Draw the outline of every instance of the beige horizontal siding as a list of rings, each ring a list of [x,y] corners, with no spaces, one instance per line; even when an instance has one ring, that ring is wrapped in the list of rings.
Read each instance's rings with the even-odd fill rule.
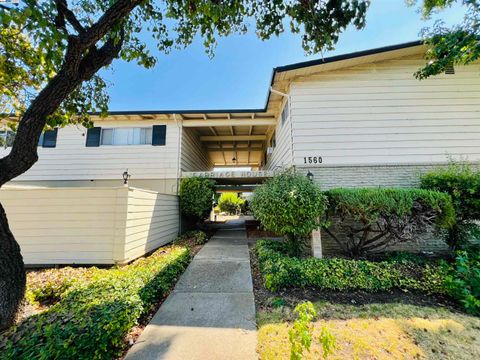
[[[274,170],[278,168],[285,168],[289,167],[292,163],[292,146],[290,117],[289,115],[282,125],[281,112],[280,113],[275,130],[276,136],[276,145],[274,149],[272,154],[267,157],[267,162],[264,168],[267,170]]]
[[[127,215],[125,233],[125,257],[126,261],[136,258],[165,244],[171,242],[178,235],[179,225],[179,208],[178,197],[174,195],[160,194],[156,192],[137,189],[130,189],[129,194]]]
[[[166,139],[166,146],[138,145],[85,147],[86,129],[82,127],[68,126],[58,130],[56,148],[38,148],[39,159],[37,163],[24,174],[18,177],[15,181],[70,180],[89,180],[122,179],[123,172],[128,169],[133,179],[169,179],[176,178],[177,170],[178,139],[179,131],[177,126],[173,123],[146,121],[129,121],[125,122],[104,120],[96,122],[95,126],[110,127],[145,127],[156,125],[167,124]],[[0,157],[7,155],[10,149],[0,148]]]
[[[49,188],[11,188],[7,187],[0,190],[0,200],[5,208],[12,231],[20,245],[25,263],[29,265],[86,263],[91,264],[114,264],[112,253],[115,242],[115,232],[116,204],[119,197],[126,198],[127,194],[126,188]]]
[[[294,145],[294,165],[304,165],[304,157],[321,156],[325,165],[396,164],[436,163],[446,162],[448,156],[465,157],[472,161],[480,160],[480,68],[478,64],[455,68],[455,75],[441,75],[419,82],[412,74],[426,62],[418,56],[401,59],[385,61],[317,74],[291,85],[291,110]]]
[[[213,165],[209,156],[199,140],[198,135],[196,134],[194,129],[188,128],[182,128],[183,133],[182,136],[181,161],[181,171],[208,171],[212,169]]]
[[[6,210],[11,229],[20,245],[25,263],[29,265],[74,264],[104,264],[125,263],[173,240],[177,235],[179,224],[178,200],[176,196],[163,194],[153,191],[125,187],[109,188],[96,187],[92,188],[36,188],[6,187],[0,190],[0,201]]]

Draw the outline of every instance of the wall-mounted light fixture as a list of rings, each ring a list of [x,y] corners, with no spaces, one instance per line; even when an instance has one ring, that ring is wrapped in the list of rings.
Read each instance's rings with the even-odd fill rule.
[[[309,170],[306,176],[307,176],[308,179],[312,182],[313,182],[314,176],[314,174]]]
[[[128,183],[128,181],[131,176],[132,175],[128,173],[128,169],[126,169],[122,175],[124,182],[125,185],[129,184]]]

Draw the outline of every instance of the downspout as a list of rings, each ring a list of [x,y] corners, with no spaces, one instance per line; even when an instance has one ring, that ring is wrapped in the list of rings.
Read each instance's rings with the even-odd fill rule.
[[[292,125],[291,108],[291,98],[289,94],[284,93],[277,90],[272,87],[269,88],[271,92],[286,98],[287,99],[288,111],[288,119],[290,127],[290,143],[291,163],[290,165],[295,169],[294,163],[294,159],[293,138],[293,129]],[[280,112],[280,116],[281,118],[281,114]]]
[[[181,154],[182,146],[181,146],[183,135],[183,124],[177,120],[177,116],[174,112],[173,117],[176,125],[179,131],[179,132],[177,140],[177,165],[176,188],[176,194],[178,198],[179,192],[179,187],[181,172]],[[179,221],[178,234],[179,235],[180,235],[182,231],[182,218],[180,208],[179,206],[178,221]]]
[[[181,173],[181,150],[182,150],[181,146],[183,134],[183,128],[182,124],[178,121],[176,114],[174,112],[173,117],[176,125],[179,131],[177,141],[177,161],[176,192],[177,196],[179,192],[179,184]]]

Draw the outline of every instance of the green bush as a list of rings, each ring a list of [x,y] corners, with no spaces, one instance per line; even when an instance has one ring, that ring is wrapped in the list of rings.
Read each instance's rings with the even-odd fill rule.
[[[180,204],[181,211],[185,216],[194,218],[198,220],[202,220],[208,217],[212,208],[213,203],[213,199],[215,195],[214,181],[205,178],[195,177],[191,177],[189,178],[184,178],[181,180],[179,192]]]
[[[439,169],[425,174],[421,178],[421,188],[445,192],[451,195],[456,214],[456,223],[447,233],[446,240],[450,247],[454,250],[461,248],[468,244],[469,240],[480,239],[478,226],[475,222],[480,221],[480,170],[474,170],[467,164],[460,164],[452,163],[448,167]]]
[[[305,176],[289,171],[268,180],[261,186],[255,190],[250,203],[250,206],[254,216],[261,222],[265,229],[285,236],[290,246],[291,251],[297,253],[301,250],[301,246],[305,239],[315,229],[319,227],[318,219],[323,215],[327,202],[325,197],[319,188],[315,185]]]
[[[231,215],[239,214],[245,201],[245,200],[239,197],[237,193],[229,192],[225,192],[227,193],[222,193],[220,197],[218,202],[218,206],[221,212],[227,213]]]
[[[445,285],[447,294],[461,302],[467,312],[476,315],[480,315],[480,252],[478,248],[473,251],[458,251],[456,255],[455,262],[451,265],[444,262],[444,266],[448,274],[445,278]]]
[[[413,240],[416,236],[427,231],[440,228],[449,229],[455,221],[455,214],[450,196],[442,192],[420,189],[402,189],[360,188],[358,189],[334,189],[326,192],[329,205],[326,222],[325,230],[342,248],[346,254],[356,257],[371,252],[377,252],[397,243]],[[337,222],[336,227],[339,234],[336,234],[334,228],[330,230],[328,226],[332,218]],[[345,234],[344,240],[339,236]]]
[[[128,266],[103,271],[97,278],[87,283],[80,282],[70,286],[68,290],[62,292],[60,301],[44,312],[29,317],[19,324],[0,335],[0,359],[110,359],[118,357],[125,346],[124,340],[126,335],[139,319],[153,309],[158,300],[167,293],[180,274],[185,270],[190,258],[189,248],[178,246],[172,246],[159,250],[147,258],[141,259]]]
[[[416,263],[389,261],[374,262],[363,260],[356,260],[336,258],[328,259],[309,258],[302,259],[285,255],[286,249],[285,244],[269,240],[260,240],[255,247],[260,269],[264,279],[266,288],[273,291],[289,287],[304,287],[333,290],[361,290],[374,292],[394,289],[411,290],[421,290],[431,293],[444,294],[443,279],[446,274],[444,268],[436,264],[426,265],[420,265]]]

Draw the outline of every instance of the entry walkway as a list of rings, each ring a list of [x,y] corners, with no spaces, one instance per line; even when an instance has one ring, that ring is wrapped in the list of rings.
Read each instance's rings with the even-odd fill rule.
[[[245,360],[256,359],[256,329],[253,290],[246,234],[244,229],[220,229],[194,258],[170,295],[153,318],[136,343],[127,354],[126,360],[144,360],[163,359],[174,360],[237,359]]]

